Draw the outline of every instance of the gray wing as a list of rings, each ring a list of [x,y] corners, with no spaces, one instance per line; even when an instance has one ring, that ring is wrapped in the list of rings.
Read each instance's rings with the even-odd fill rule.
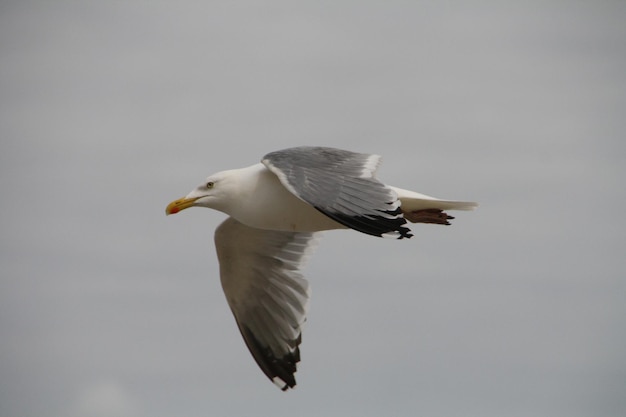
[[[347,227],[375,236],[391,235],[399,238],[412,237],[409,229],[402,226],[407,223],[402,214],[396,192],[373,177],[380,159],[379,155],[362,154],[328,147],[297,147],[269,153],[262,160],[263,164],[275,174],[289,191],[321,212]]]
[[[229,217],[216,229],[215,240],[220,269],[221,284],[240,331],[249,350],[264,373],[283,390],[295,387],[296,364],[300,361],[299,345],[301,341],[301,328],[306,318],[310,292],[308,283],[303,277],[300,271],[317,240],[314,233],[301,233],[264,230],[249,227]]]

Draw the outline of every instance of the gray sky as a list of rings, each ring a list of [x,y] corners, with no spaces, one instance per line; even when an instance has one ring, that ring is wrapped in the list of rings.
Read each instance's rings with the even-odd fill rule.
[[[3,2],[0,6],[0,185],[5,213],[0,219],[0,417],[245,416],[576,416],[615,417],[626,413],[626,228],[623,220],[626,141],[626,2],[459,2],[335,2]],[[390,184],[441,197],[481,202],[477,212],[459,213],[452,227],[420,225],[410,241],[378,239],[348,231],[328,232],[306,272],[314,290],[311,309],[304,333],[297,389],[283,394],[264,377],[245,348],[221,291],[212,235],[224,214],[196,208],[166,219],[163,208],[215,171],[254,164],[268,151],[302,144],[331,146],[384,155],[379,177]]]

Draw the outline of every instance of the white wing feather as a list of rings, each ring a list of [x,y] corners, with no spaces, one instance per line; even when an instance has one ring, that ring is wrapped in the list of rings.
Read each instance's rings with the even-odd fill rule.
[[[299,346],[301,339],[301,329],[306,317],[310,292],[309,285],[300,272],[317,241],[316,233],[289,232],[257,229],[245,225],[232,218],[228,218],[215,231],[215,241],[220,267],[220,275],[222,286],[241,333],[252,355],[265,374],[283,390],[295,386],[296,363],[300,361]]]

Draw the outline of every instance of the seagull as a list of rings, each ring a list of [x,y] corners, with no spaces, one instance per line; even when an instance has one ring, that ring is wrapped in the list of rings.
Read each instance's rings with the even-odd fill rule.
[[[406,222],[449,225],[452,218],[444,210],[472,210],[478,205],[473,202],[444,200],[384,184],[374,177],[381,156],[325,147],[300,146],[268,153],[259,163],[245,168],[222,171],[210,176],[186,196],[170,203],[166,209],[167,216],[191,207],[206,207],[220,211],[230,216],[216,228],[214,237],[220,272],[220,279],[226,298],[246,345],[260,368],[271,381],[284,391],[296,386],[295,374],[300,357],[301,335],[309,304],[310,287],[301,272],[318,241],[321,230],[352,229],[369,235],[402,239],[413,236]]]

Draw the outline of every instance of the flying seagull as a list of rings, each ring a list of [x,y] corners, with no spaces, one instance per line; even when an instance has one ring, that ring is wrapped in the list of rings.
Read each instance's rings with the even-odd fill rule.
[[[449,225],[452,218],[443,210],[473,210],[477,203],[445,200],[383,184],[374,175],[380,161],[380,156],[324,147],[296,147],[269,153],[263,157],[262,162],[248,167],[220,172],[210,176],[186,196],[170,203],[165,210],[168,215],[196,206],[219,210],[230,216],[215,231],[215,244],[220,267],[220,280],[228,302],[247,347],[265,375],[284,391],[296,385],[294,374],[300,358],[301,329],[306,318],[310,290],[301,270],[315,245],[320,231],[349,228],[371,235],[404,239],[412,236],[406,222]]]

